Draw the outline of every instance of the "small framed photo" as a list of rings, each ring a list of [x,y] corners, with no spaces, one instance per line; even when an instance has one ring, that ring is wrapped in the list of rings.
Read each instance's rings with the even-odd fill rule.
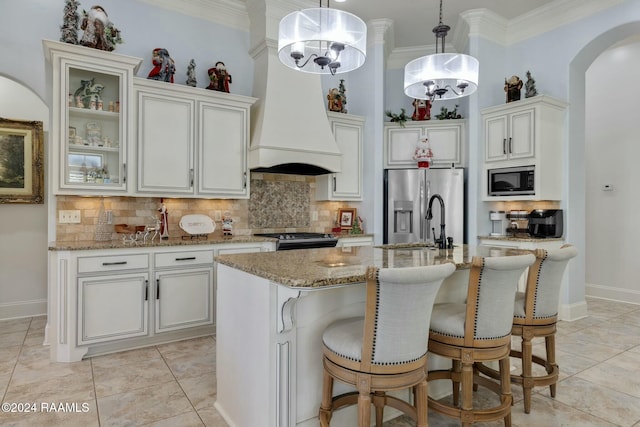
[[[352,229],[354,221],[356,214],[356,208],[341,208],[338,212],[338,218],[339,224],[341,229],[346,230]]]

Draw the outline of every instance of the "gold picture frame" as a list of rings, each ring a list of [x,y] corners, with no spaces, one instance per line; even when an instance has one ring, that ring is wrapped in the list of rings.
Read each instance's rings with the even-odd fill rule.
[[[39,121],[31,121],[0,118],[0,204],[9,203],[19,203],[44,204],[44,159],[43,136],[43,123]]]
[[[356,217],[356,208],[340,208],[338,212],[338,219],[339,225],[342,230],[348,230],[352,229],[355,217]]]

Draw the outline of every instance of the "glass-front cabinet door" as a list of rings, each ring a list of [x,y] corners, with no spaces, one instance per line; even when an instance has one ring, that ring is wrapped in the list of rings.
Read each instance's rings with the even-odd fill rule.
[[[141,59],[79,46],[44,40],[45,52],[52,63],[53,87],[53,144],[50,164],[54,182],[53,191],[57,194],[91,194],[128,193],[128,146],[130,137],[129,110],[133,75],[140,64]]]

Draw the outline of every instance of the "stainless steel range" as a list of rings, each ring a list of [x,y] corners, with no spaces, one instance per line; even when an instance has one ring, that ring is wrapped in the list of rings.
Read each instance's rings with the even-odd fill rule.
[[[335,247],[339,239],[331,234],[319,233],[295,232],[297,233],[271,233],[255,234],[256,236],[267,237],[278,239],[276,246],[276,250],[306,249],[310,248]]]

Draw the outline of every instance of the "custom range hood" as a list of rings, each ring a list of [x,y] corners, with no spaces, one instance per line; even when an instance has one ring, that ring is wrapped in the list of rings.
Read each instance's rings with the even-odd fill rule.
[[[251,144],[249,150],[249,168],[256,171],[308,175],[318,175],[341,171],[341,153],[335,141],[328,121],[324,95],[322,89],[320,76],[290,69],[280,62],[277,52],[277,39],[279,16],[283,13],[271,4],[279,4],[273,0],[248,0],[247,4],[251,25],[251,34],[252,56],[254,60],[254,73],[253,96],[259,99],[251,109]]]

